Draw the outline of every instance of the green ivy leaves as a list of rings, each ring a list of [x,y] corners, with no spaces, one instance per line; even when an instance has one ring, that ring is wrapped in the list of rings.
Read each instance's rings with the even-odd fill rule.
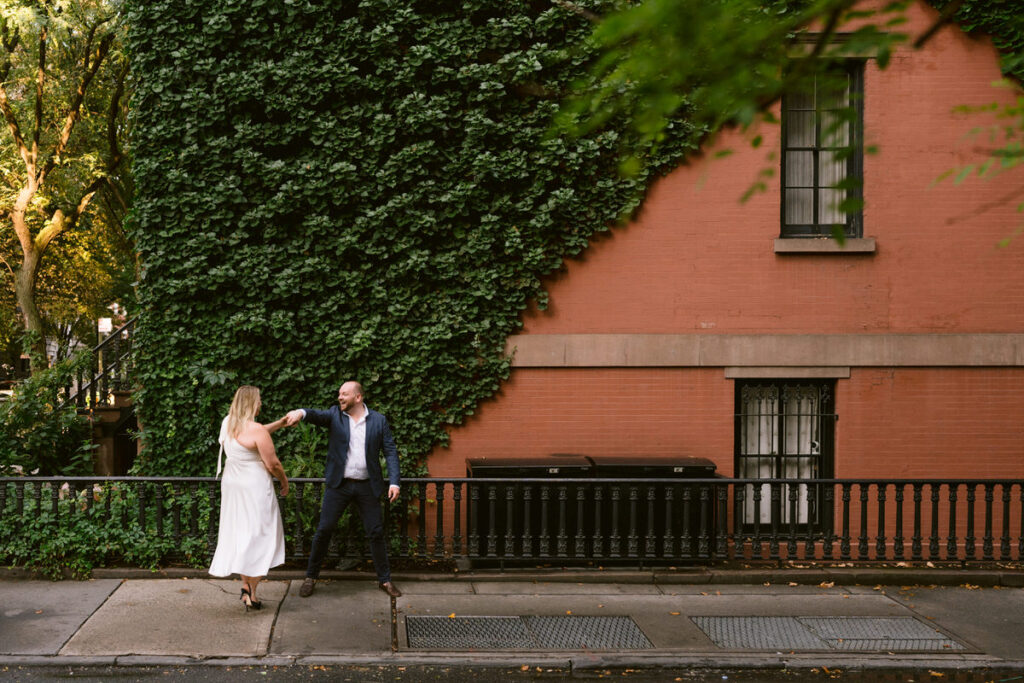
[[[340,381],[359,378],[366,388],[368,403],[391,418],[408,473],[423,471],[420,460],[509,375],[503,341],[520,326],[519,315],[530,299],[545,300],[541,278],[586,247],[590,236],[634,209],[653,174],[676,163],[698,134],[680,121],[674,138],[661,144],[636,177],[620,178],[617,158],[631,134],[620,120],[581,140],[547,136],[558,98],[584,73],[591,24],[563,8],[534,3],[366,1],[342,6],[272,0],[257,3],[198,0],[134,0],[131,10],[133,64],[140,86],[135,102],[137,195],[134,230],[145,274],[141,284],[139,406],[146,446],[138,471],[149,474],[204,474],[212,472],[216,426],[238,383],[261,386],[266,420],[294,407],[330,405]],[[294,436],[286,431],[279,443],[286,467]]]

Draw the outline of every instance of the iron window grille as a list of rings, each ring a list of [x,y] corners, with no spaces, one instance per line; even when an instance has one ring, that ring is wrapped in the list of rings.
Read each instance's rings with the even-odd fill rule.
[[[736,476],[743,479],[828,479],[834,475],[834,385],[832,381],[782,380],[775,381],[745,380],[737,383],[736,394],[735,437]],[[831,506],[825,497],[824,487],[801,483],[794,487],[787,484],[746,485],[737,526],[745,531],[755,527],[784,526],[804,534],[831,529]]]
[[[862,237],[863,217],[861,208],[863,169],[863,60],[851,60],[815,75],[804,91],[787,94],[782,101],[782,166],[781,237],[810,237],[831,236],[838,232],[849,238]]]

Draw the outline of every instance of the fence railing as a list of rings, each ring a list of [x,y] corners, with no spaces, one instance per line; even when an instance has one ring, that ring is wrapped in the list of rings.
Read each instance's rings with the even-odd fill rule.
[[[63,405],[73,403],[80,409],[111,405],[115,392],[127,392],[132,389],[131,374],[133,370],[132,345],[134,329],[137,317],[129,320],[103,340],[93,349],[93,361],[89,368],[78,372],[75,383],[64,388]]]
[[[488,566],[712,564],[732,560],[775,560],[876,562],[895,561],[960,563],[1017,562],[1024,558],[1024,480],[1015,480],[572,479],[417,478],[403,480],[401,499],[387,509],[392,558],[419,560],[466,560]],[[163,560],[208,560],[216,545],[220,484],[215,478],[88,477],[66,478],[18,477],[0,479],[0,546],[21,534],[54,532],[79,525],[130,539],[145,538],[166,549]],[[291,479],[292,493],[280,501],[286,536],[288,561],[301,562],[307,559],[324,486],[322,479]],[[359,518],[342,519],[327,558],[368,558]]]

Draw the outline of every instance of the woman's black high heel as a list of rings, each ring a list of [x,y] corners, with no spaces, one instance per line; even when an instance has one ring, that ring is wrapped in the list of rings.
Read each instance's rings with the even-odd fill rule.
[[[252,599],[251,594],[248,588],[242,587],[240,597],[245,607],[247,613],[250,608],[254,610],[260,610],[262,607],[262,601],[257,601]]]

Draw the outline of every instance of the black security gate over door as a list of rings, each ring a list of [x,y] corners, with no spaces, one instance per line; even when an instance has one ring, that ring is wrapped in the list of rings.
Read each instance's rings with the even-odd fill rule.
[[[834,425],[837,418],[834,408],[834,383],[830,381],[790,380],[742,380],[737,383],[735,437],[736,459],[736,477],[743,479],[827,479],[833,476]],[[745,529],[758,525],[783,525],[804,532],[826,529],[831,523],[831,510],[827,510],[821,490],[810,491],[806,482],[794,486],[777,484],[759,486],[746,484],[742,504],[740,526]]]

